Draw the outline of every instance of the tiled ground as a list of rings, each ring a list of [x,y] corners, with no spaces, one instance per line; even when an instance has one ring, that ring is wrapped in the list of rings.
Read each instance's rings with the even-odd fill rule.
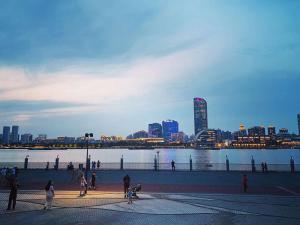
[[[162,224],[203,224],[207,225],[212,224],[238,224],[242,225],[253,224],[264,224],[276,225],[282,224],[295,225],[300,224],[300,197],[296,196],[242,195],[206,194],[190,193],[175,194],[173,193],[154,193],[140,194],[140,199],[135,200],[133,204],[128,204],[124,198],[122,193],[94,192],[90,192],[88,196],[84,197],[78,197],[78,192],[64,191],[57,191],[53,209],[48,211],[42,210],[44,201],[44,197],[43,192],[35,191],[20,191],[18,198],[17,207],[16,211],[6,211],[8,192],[0,192],[0,224],[10,225],[35,225],[58,224],[62,225],[75,224]]]

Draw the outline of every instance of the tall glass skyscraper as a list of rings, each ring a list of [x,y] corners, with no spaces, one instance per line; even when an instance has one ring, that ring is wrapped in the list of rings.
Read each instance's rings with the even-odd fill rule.
[[[194,123],[195,135],[197,135],[201,130],[208,129],[207,109],[207,103],[204,98],[195,97],[194,100]]]
[[[153,124],[149,124],[148,127],[148,137],[153,138],[161,138],[162,136],[162,125],[158,123],[151,123]]]
[[[15,144],[19,142],[19,126],[13,125],[15,126],[12,126],[11,141],[11,142]]]
[[[4,126],[3,129],[2,143],[5,144],[9,144],[10,138],[10,127],[8,126]]]
[[[178,133],[178,122],[174,120],[164,120],[166,121],[162,121],[163,134],[163,138],[167,141],[171,141],[172,135],[174,133]]]

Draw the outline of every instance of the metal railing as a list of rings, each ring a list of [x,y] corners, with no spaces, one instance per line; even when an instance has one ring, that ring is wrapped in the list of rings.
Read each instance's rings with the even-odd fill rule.
[[[114,162],[110,163],[101,163],[99,168],[95,167],[95,170],[121,170],[121,167],[125,170],[172,170],[171,163],[160,163],[156,165],[156,168],[154,163],[138,163],[124,162],[122,167],[120,162]],[[226,171],[227,169],[226,163],[192,163],[192,165],[189,163],[175,163],[175,169],[181,171]],[[245,164],[229,163],[229,171],[253,171],[253,164]],[[291,165],[287,164],[267,164],[268,171],[279,171],[277,172],[286,171],[291,171]],[[0,168],[6,167],[10,168],[17,167],[20,169],[25,169],[25,165],[24,162],[0,162]],[[47,162],[31,162],[29,161],[27,165],[27,169],[46,169],[47,165]],[[59,162],[57,169],[62,170],[66,170],[70,162]],[[84,162],[72,162],[75,170],[81,167],[85,169],[86,163]],[[255,172],[261,172],[262,169],[260,164],[255,164]],[[51,170],[55,169],[55,162],[49,162],[49,166],[48,169]],[[300,164],[294,164],[294,171],[300,168]],[[92,166],[90,169],[93,170]]]

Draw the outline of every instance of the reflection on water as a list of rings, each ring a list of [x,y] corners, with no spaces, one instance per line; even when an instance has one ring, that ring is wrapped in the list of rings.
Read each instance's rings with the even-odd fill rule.
[[[288,150],[284,149],[268,150],[240,150],[236,149],[216,150],[210,150],[178,149],[166,149],[144,150],[111,149],[110,149],[90,149],[89,152],[91,156],[92,160],[99,160],[102,162],[120,162],[120,157],[124,156],[124,162],[147,163],[152,163],[159,150],[159,159],[160,163],[169,163],[173,160],[177,163],[188,163],[191,155],[193,162],[202,164],[209,163],[225,163],[226,155],[227,155],[231,163],[250,164],[252,154],[257,163],[265,161],[271,164],[289,164],[290,157],[293,156],[296,164],[300,162],[300,150]],[[71,161],[76,162],[84,162],[86,155],[86,149],[54,150],[21,150],[11,149],[9,150],[0,150],[0,162],[23,162],[26,155],[29,155],[29,160],[32,162],[39,162],[54,161],[57,155],[59,156],[61,162],[67,162]]]

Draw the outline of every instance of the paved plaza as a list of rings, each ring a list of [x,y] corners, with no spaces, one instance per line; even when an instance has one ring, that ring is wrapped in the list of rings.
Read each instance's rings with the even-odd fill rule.
[[[198,225],[221,224],[254,224],[273,225],[282,224],[295,225],[300,224],[300,196],[247,195],[183,193],[141,193],[138,199],[134,200],[133,204],[128,204],[126,200],[121,192],[110,192],[90,191],[86,197],[79,197],[77,191],[57,191],[52,210],[44,211],[43,208],[45,197],[43,191],[20,191],[15,211],[6,211],[8,192],[2,191],[0,194],[0,224],[11,225],[41,225],[68,224],[72,225],[81,224],[177,224],[200,224]]]
[[[266,173],[246,173],[249,179],[249,193],[242,193],[241,178],[245,172],[221,172],[213,171],[209,172],[167,171],[97,171],[97,190],[88,192],[87,196],[79,197],[79,186],[78,181],[74,180],[72,172],[64,170],[28,170],[20,172],[18,179],[21,185],[19,192],[15,211],[6,211],[9,192],[3,185],[0,190],[0,225],[47,225],[106,224],[129,224],[133,225],[162,224],[212,225],[216,224],[265,225],[275,225],[280,224],[295,225],[300,224],[300,173],[278,173],[274,172]],[[142,191],[138,193],[140,198],[134,200],[133,204],[128,204],[122,193],[122,179],[125,174],[129,174],[133,184],[142,183]],[[53,179],[56,193],[52,210],[44,211],[45,195],[43,188],[49,179]]]

